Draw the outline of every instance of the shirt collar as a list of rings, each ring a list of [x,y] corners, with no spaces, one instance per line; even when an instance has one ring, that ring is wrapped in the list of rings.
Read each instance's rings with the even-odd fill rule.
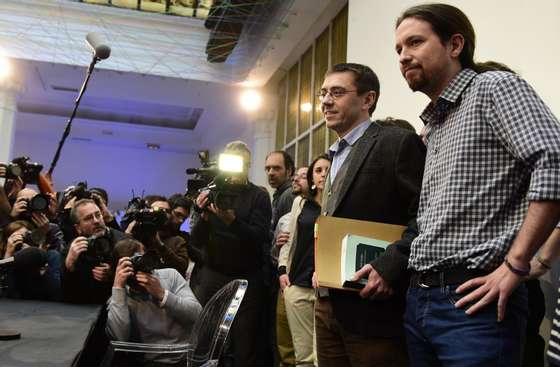
[[[441,115],[451,106],[458,103],[463,93],[477,74],[474,70],[466,68],[460,71],[451,81],[439,97],[435,105],[431,103],[425,108],[420,117],[426,125],[432,123],[434,124],[439,122],[443,122]]]
[[[347,134],[342,138],[349,144],[347,145],[353,146],[356,142],[364,133],[371,124],[371,120],[369,118],[362,122],[355,127]],[[335,143],[330,146],[329,149],[330,151],[337,152],[341,138],[338,138]]]

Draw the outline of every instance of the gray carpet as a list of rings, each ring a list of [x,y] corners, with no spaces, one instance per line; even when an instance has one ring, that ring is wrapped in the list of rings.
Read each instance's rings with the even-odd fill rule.
[[[21,333],[21,339],[9,341],[0,341],[0,367],[24,367],[33,366],[42,367],[69,366],[75,356],[81,349],[91,326],[97,315],[100,306],[92,305],[74,305],[58,303],[35,301],[25,301],[0,298],[0,329],[9,329],[16,330]]]

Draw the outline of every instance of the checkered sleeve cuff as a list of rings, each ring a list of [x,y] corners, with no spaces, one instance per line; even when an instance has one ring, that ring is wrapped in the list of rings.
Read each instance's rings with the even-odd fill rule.
[[[532,172],[528,195],[528,201],[556,200],[560,200],[560,168],[550,168],[548,169],[538,169]]]

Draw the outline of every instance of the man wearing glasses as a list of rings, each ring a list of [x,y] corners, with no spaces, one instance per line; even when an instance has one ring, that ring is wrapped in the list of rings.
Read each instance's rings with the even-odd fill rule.
[[[404,312],[405,292],[408,285],[407,266],[410,243],[415,235],[415,218],[424,167],[425,146],[417,135],[407,130],[395,127],[382,127],[370,120],[379,98],[379,80],[369,67],[358,64],[337,64],[328,71],[318,96],[327,127],[337,134],[338,138],[328,151],[333,158],[323,197],[322,210],[324,215],[410,226],[401,240],[389,246],[385,253],[356,273],[355,278],[368,278],[368,283],[360,293],[333,289],[319,289],[315,311],[318,362],[321,367],[362,366],[407,366],[407,360],[402,316]]]
[[[65,258],[62,286],[65,301],[77,303],[90,303],[103,304],[110,297],[113,274],[111,268],[113,244],[126,237],[123,233],[114,229],[106,227],[101,211],[95,202],[90,199],[83,199],[76,202],[70,214],[70,218],[78,235],[71,243]],[[92,236],[96,237],[95,244],[97,250],[93,251],[94,242]]]

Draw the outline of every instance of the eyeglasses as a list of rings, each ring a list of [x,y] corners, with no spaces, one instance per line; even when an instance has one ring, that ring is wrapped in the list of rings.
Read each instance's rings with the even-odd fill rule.
[[[347,90],[344,88],[332,88],[331,90],[321,89],[316,95],[320,101],[323,101],[329,94],[332,98],[332,99],[336,100],[351,92],[357,92],[357,90]]]

